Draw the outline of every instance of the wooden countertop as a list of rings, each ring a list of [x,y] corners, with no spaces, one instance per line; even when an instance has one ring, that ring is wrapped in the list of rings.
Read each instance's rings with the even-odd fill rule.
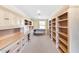
[[[15,33],[9,36],[10,35],[0,38],[0,49],[2,49],[15,42],[20,39],[20,38],[24,36],[24,34],[20,32],[16,32],[18,33]]]
[[[17,25],[13,26],[0,26],[0,30],[12,29],[15,28],[22,28],[24,26],[20,26]]]

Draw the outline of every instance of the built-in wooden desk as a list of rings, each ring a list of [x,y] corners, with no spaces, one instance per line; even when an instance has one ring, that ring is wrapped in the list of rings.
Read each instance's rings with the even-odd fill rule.
[[[2,49],[15,42],[20,39],[20,38],[24,36],[24,34],[20,32],[16,32],[18,33],[15,33],[9,36],[9,35],[4,37],[0,37],[0,49]]]

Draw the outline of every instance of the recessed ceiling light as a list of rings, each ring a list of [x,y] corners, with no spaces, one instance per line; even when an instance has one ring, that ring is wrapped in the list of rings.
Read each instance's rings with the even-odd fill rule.
[[[39,10],[37,10],[37,14],[40,15],[41,11]]]

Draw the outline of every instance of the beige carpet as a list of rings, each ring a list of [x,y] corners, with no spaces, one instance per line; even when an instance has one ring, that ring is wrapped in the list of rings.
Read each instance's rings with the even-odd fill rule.
[[[22,51],[22,53],[57,53],[57,52],[53,44],[51,43],[53,43],[49,38],[47,35],[37,36],[35,36],[31,34],[31,38],[30,42],[26,45]]]

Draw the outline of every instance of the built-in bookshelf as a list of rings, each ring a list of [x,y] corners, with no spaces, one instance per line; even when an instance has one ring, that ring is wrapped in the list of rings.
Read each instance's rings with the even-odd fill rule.
[[[32,30],[33,28],[33,22],[31,21],[29,21],[29,30]]]
[[[23,20],[25,21],[25,25],[28,25],[28,20]]]
[[[24,21],[26,26],[27,25],[29,28],[29,30],[33,29],[33,22],[25,19]]]
[[[49,36],[51,39],[51,19],[49,22]]]
[[[65,12],[65,13],[59,16],[58,17],[58,25],[59,33],[58,31],[59,39],[59,49],[61,49],[61,51],[65,53],[68,52],[68,12]]]
[[[32,23],[33,22],[29,21],[29,25],[32,25]]]
[[[51,34],[52,32],[52,38],[50,39],[54,40],[52,42],[56,43],[55,47],[58,52],[61,53],[79,53],[79,45],[78,47],[79,43],[79,40],[78,42],[79,38],[79,34],[78,36],[79,32],[78,34],[79,30],[79,15],[78,17],[79,13],[79,6],[62,6],[64,7],[60,8],[61,9],[56,12],[58,13],[53,14],[51,18],[52,22],[51,28],[52,28],[51,32],[52,30]],[[56,20],[56,24],[55,22]]]
[[[57,52],[66,53],[68,52],[68,12],[65,12],[63,13],[62,14],[57,16],[56,18],[52,18],[52,20],[50,20],[49,25],[50,37],[52,34],[52,38],[50,38],[54,41],[52,42],[56,44],[54,45],[59,47],[56,49],[59,51]]]
[[[52,38],[54,43],[56,44],[56,19],[54,19],[56,18],[52,19]]]

